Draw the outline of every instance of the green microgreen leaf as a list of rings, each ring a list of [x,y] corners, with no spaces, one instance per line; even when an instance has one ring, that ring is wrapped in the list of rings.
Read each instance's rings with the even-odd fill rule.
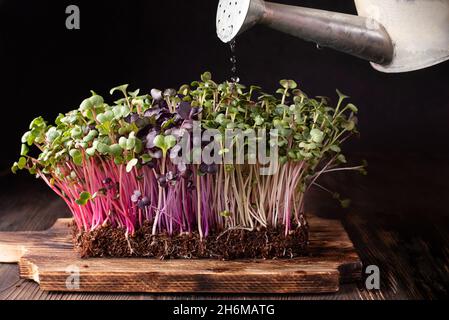
[[[311,138],[313,142],[320,144],[323,142],[324,138],[324,133],[320,130],[315,128],[310,131]]]
[[[138,159],[134,158],[132,159],[127,163],[126,170],[129,174],[137,164],[138,163]]]
[[[17,168],[21,170],[25,168],[27,164],[27,159],[25,157],[21,157],[18,162],[17,164]]]
[[[83,164],[82,163],[83,160],[81,151],[77,149],[73,149],[69,151],[69,155],[70,155],[74,163],[79,166]]]
[[[201,80],[204,82],[210,81],[212,77],[211,73],[210,72],[206,72],[201,75]]]
[[[19,169],[20,171],[18,164],[18,162],[15,162],[11,168],[11,172],[14,174],[16,174]]]
[[[89,192],[85,192],[85,191],[80,194],[78,199],[76,201],[77,204],[81,206],[85,206],[92,198],[92,196]]]
[[[109,147],[109,153],[114,156],[118,156],[122,154],[123,152],[123,148],[118,144],[114,144]]]
[[[221,213],[220,211],[220,216],[227,218],[231,217],[232,215],[233,214],[229,211],[222,211]]]
[[[20,155],[23,156],[27,156],[29,151],[29,148],[26,144],[22,144],[21,149]]]
[[[169,149],[176,145],[177,140],[176,139],[173,135],[163,136],[164,135],[159,135],[154,138],[154,145],[162,150],[165,155]]]
[[[118,86],[111,89],[110,91],[110,95],[112,95],[117,91],[118,91],[122,92],[124,96],[127,96],[127,89],[129,85],[128,84],[125,84]]]
[[[150,162],[151,160],[152,162],[152,157],[148,154],[144,154],[141,156],[142,164],[146,164]]]

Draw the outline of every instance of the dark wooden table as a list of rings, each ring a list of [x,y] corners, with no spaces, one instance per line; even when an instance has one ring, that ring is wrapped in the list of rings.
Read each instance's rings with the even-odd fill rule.
[[[324,216],[342,220],[365,265],[376,265],[380,268],[381,278],[381,289],[372,291],[364,290],[364,282],[344,285],[339,293],[320,295],[244,295],[167,295],[133,294],[65,294],[42,292],[34,282],[19,279],[16,265],[0,264],[0,299],[227,299],[231,298],[260,299],[428,299],[447,298],[449,285],[449,208],[449,158],[424,155],[374,155],[366,154],[351,156],[356,159],[367,159],[369,164],[367,177],[354,173],[343,173],[333,174],[322,179],[322,183],[352,200],[351,208],[342,210],[329,195],[314,189],[308,196],[308,210]],[[62,201],[52,194],[42,182],[24,175],[12,176],[6,171],[0,174],[0,231],[44,230],[50,227],[57,218],[71,216]]]

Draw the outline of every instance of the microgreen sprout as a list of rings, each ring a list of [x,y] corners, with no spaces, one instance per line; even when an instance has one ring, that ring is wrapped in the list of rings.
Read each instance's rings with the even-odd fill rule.
[[[304,207],[304,194],[312,185],[331,192],[316,182],[323,173],[341,170],[363,170],[363,166],[344,167],[346,160],[341,150],[341,143],[356,132],[357,108],[352,104],[344,104],[347,97],[339,92],[337,107],[330,106],[326,98],[310,98],[298,89],[298,84],[291,80],[280,80],[280,89],[273,95],[261,92],[261,88],[252,85],[249,89],[238,83],[215,83],[209,72],[202,74],[201,79],[179,89],[151,90],[150,94],[140,94],[139,90],[130,93],[126,84],[112,89],[110,94],[123,96],[111,105],[95,92],[81,103],[78,109],[58,116],[54,124],[49,124],[41,117],[35,118],[22,138],[20,158],[12,167],[13,172],[24,169],[41,178],[64,200],[72,212],[79,230],[90,231],[106,224],[126,230],[126,234],[132,234],[145,223],[153,224],[153,233],[183,234],[198,231],[201,237],[235,228],[250,229],[265,227],[282,227],[287,235],[295,226],[300,225]],[[279,158],[273,175],[260,175],[263,164],[253,159],[249,152],[243,151],[246,163],[172,162],[173,155],[177,153],[183,136],[192,137],[196,122],[200,122],[200,131],[213,130],[220,133],[236,128],[245,132],[252,130],[265,130],[269,139],[268,146],[276,146]],[[219,140],[220,149],[214,156],[222,159],[231,154],[231,149],[239,144],[228,146]],[[344,206],[350,202],[333,194]],[[190,145],[198,142],[193,138],[186,143]],[[193,151],[186,159],[196,157]]]

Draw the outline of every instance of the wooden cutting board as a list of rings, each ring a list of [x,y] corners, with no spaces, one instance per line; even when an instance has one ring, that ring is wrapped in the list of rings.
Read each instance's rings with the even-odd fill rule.
[[[0,263],[19,263],[20,277],[36,281],[44,291],[72,292],[136,292],[161,293],[321,293],[338,291],[340,283],[352,282],[361,278],[362,263],[340,221],[325,219],[309,215],[310,233],[310,256],[297,258],[292,260],[258,260],[236,261],[200,260],[161,260],[141,258],[126,258],[122,259],[106,258],[81,259],[74,250],[71,241],[71,233],[69,227],[70,219],[59,219],[50,230],[39,232],[0,232]]]

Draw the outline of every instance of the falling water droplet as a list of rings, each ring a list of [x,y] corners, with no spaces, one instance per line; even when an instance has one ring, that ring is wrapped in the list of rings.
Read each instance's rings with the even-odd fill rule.
[[[237,58],[235,52],[236,54],[236,40],[234,39],[230,42],[231,56],[230,60],[231,64],[231,71],[232,75],[231,78],[231,82],[235,83],[239,83],[240,81],[239,77],[237,75]]]
[[[231,52],[234,53],[235,53],[236,46],[236,42],[235,37],[230,43]]]
[[[323,49],[317,42],[316,47],[318,50],[322,50]]]

